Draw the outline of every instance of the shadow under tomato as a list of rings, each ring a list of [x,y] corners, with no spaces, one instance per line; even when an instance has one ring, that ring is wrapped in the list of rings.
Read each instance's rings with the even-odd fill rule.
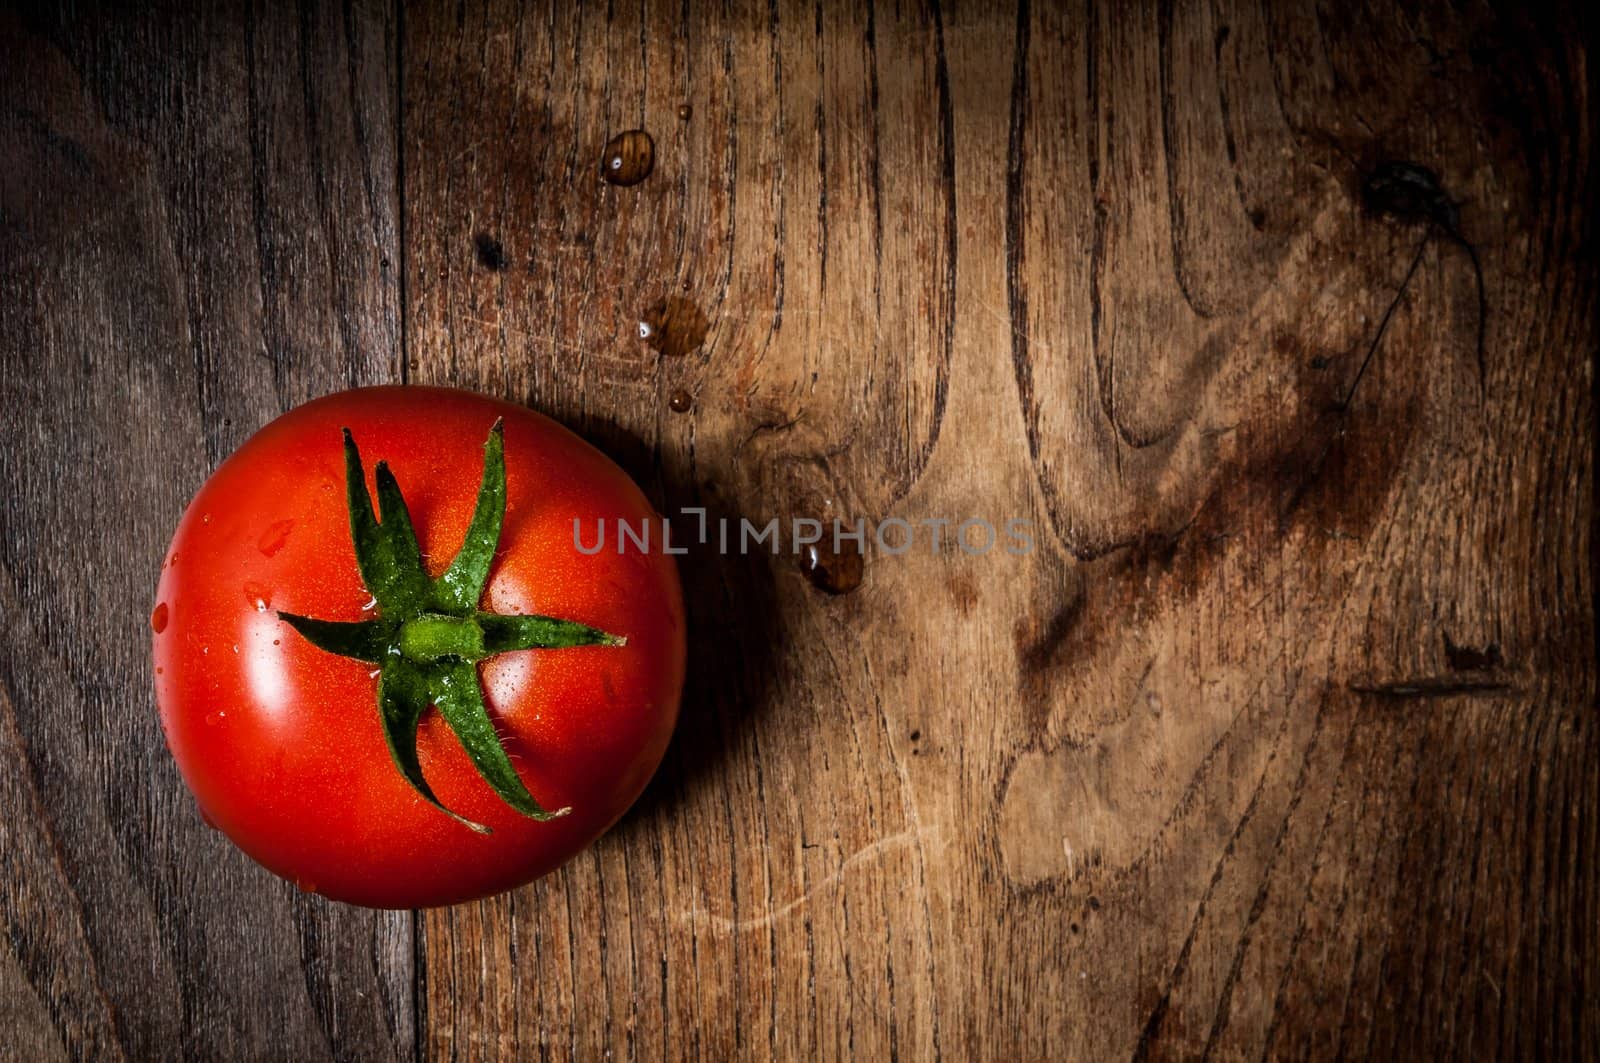
[[[673,546],[687,551],[677,559],[683,589],[687,629],[686,678],[677,726],[657,773],[636,802],[611,831],[625,842],[635,830],[661,830],[663,818],[691,799],[702,785],[724,785],[719,769],[761,712],[767,711],[772,693],[771,678],[779,629],[772,556],[759,546],[742,556],[736,548],[741,517],[686,477],[680,478],[663,468],[656,450],[616,424],[593,418],[582,425],[579,432],[619,464],[639,484],[657,510],[670,519]],[[683,508],[705,509],[706,544],[698,541],[702,525],[698,514],[683,515]],[[718,530],[726,520],[731,553],[720,553]],[[699,469],[700,476],[709,483],[722,481],[716,470]]]

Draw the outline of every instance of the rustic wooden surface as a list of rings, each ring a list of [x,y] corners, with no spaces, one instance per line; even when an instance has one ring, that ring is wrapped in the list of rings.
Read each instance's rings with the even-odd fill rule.
[[[29,9],[0,16],[0,484],[0,918],[0,1055],[11,1057],[895,1057],[1589,1057],[1600,1051],[1600,740],[1596,724],[1594,115],[1585,19],[1477,7],[1337,12],[1306,4],[866,5],[388,5]],[[714,518],[1031,519],[1032,554],[875,550],[856,593],[829,598],[792,561],[690,554],[682,563],[696,641],[680,731],[657,780],[624,823],[563,871],[516,893],[447,911],[377,914],[321,902],[261,872],[200,823],[162,743],[149,692],[146,608],[167,535],[204,473],[274,414],[323,391],[385,379],[461,384],[531,404],[582,430],[631,469],[663,511],[703,505]],[[705,344],[673,358],[638,342],[640,315],[669,296],[706,315]],[[632,126],[654,135],[654,174],[631,188],[599,180],[602,146]],[[1395,161],[1431,168],[1448,199],[1363,193]]]

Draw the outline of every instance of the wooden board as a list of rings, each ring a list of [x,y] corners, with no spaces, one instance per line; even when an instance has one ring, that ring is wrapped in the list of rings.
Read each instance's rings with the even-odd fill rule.
[[[160,560],[187,500],[213,466],[281,410],[329,390],[392,378],[398,365],[395,31],[391,11],[369,5],[322,12],[192,12],[177,4],[169,11],[0,17],[6,72],[0,102],[0,478],[11,501],[0,510],[0,628],[10,648],[0,666],[0,919],[0,1055],[9,1058],[316,1058],[359,1046],[372,1055],[412,1055],[415,1042],[413,917],[325,904],[264,873],[202,822],[164,745],[150,690],[149,617]]]
[[[22,20],[7,25],[29,75],[0,93],[0,387],[4,387],[4,631],[22,649],[0,664],[4,875],[0,1018],[30,1058],[50,1052],[625,1057],[1590,1056],[1600,1044],[1595,693],[1593,117],[1584,22],[1576,15],[1241,5],[681,5],[657,10],[492,4]],[[197,823],[149,713],[142,613],[164,539],[204,470],[279,410],[323,390],[382,378],[460,384],[524,402],[568,422],[625,464],[665,514],[701,506],[712,520],[904,519],[918,530],[910,551],[869,550],[862,587],[835,598],[808,583],[795,560],[691,550],[682,565],[695,639],[681,725],[658,779],[619,827],[563,871],[509,896],[407,918],[334,907],[269,880]],[[932,549],[926,520],[1031,521],[1031,551]],[[637,325],[668,298],[705,316],[705,342],[676,357],[641,343]],[[653,135],[654,172],[628,188],[601,180],[603,145],[632,127]],[[82,509],[56,487],[79,469],[107,485]]]

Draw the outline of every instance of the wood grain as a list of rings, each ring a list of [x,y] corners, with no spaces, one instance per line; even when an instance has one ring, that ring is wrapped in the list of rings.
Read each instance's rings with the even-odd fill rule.
[[[429,1050],[482,1059],[514,1048],[582,1056],[1189,1056],[1578,1052],[1595,1046],[1593,824],[1597,785],[1591,592],[1593,263],[1579,252],[1591,179],[1581,50],[1556,24],[1481,14],[1373,12],[1346,27],[1307,5],[934,7],[687,4],[671,10],[495,4],[407,13],[403,45],[407,315],[411,378],[503,392],[578,425],[628,462],[665,511],[701,505],[717,516],[1035,520],[1040,548],[1028,558],[919,550],[869,559],[865,587],[838,600],[817,594],[792,564],[691,558],[685,572],[700,644],[677,746],[641,810],[564,872],[520,893],[424,918]],[[1361,203],[1362,181],[1385,159],[1429,166],[1460,206],[1459,232]],[[655,356],[634,334],[643,307],[679,292],[712,321],[705,347],[681,360]],[[655,136],[656,174],[633,189],[599,181],[598,151],[631,126]],[[1494,668],[1456,676],[1448,648],[1493,648]],[[1480,376],[1475,253],[1489,306]],[[506,249],[501,269],[473,256],[479,233]]]
[[[0,483],[0,629],[18,650],[0,658],[0,1053],[27,1059],[100,1055],[671,1058],[1597,1057],[1600,735],[1596,725],[1594,123],[1588,15],[1452,5],[1176,4],[526,4],[467,4],[25,14],[2,24],[21,74],[0,90]],[[795,558],[692,551],[681,563],[695,640],[679,735],[640,806],[570,866],[522,891],[411,917],[333,907],[272,881],[198,823],[150,713],[143,616],[165,538],[204,472],[278,411],[328,389],[393,378],[480,388],[556,415],[618,458],[665,513],[701,506],[710,519],[906,519],[918,533],[906,554],[871,548],[860,589],[835,598],[808,583]],[[705,342],[677,357],[641,342],[637,324],[671,298],[705,315]],[[1032,521],[1032,551],[966,554],[950,537],[964,518]],[[630,188],[601,180],[604,145],[630,128],[652,134],[655,172]],[[925,521],[951,520],[937,551]]]
[[[411,1055],[415,1041],[412,917],[328,905],[266,875],[202,822],[164,746],[150,693],[148,615],[159,564],[182,509],[209,469],[266,420],[317,393],[394,376],[398,349],[395,33],[390,10],[365,6],[323,12],[234,8],[197,13],[175,4],[163,11],[87,10],[4,16],[5,91],[0,92],[0,408],[0,477],[14,503],[0,511],[0,626],[9,648],[0,667],[0,919],[0,1056],[23,1059]]]

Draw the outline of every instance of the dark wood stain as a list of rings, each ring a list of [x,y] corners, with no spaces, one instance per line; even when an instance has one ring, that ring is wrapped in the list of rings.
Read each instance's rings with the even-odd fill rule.
[[[506,270],[509,260],[501,243],[486,233],[480,232],[474,238],[473,242],[478,263],[486,269],[496,272]]]

